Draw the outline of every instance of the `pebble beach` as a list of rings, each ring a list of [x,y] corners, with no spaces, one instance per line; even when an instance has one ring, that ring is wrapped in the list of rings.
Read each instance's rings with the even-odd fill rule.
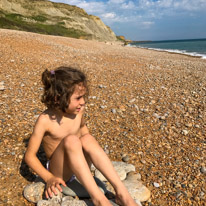
[[[145,49],[129,47],[116,42],[101,42],[38,34],[12,30],[0,29],[0,173],[0,205],[7,206],[35,205],[26,200],[22,195],[24,187],[35,179],[35,174],[29,170],[23,160],[28,140],[31,135],[35,121],[45,107],[40,101],[42,93],[41,74],[45,69],[52,70],[60,66],[73,66],[81,69],[86,73],[89,80],[89,94],[87,100],[85,117],[87,125],[92,135],[96,138],[112,161],[122,161],[133,164],[140,175],[143,183],[151,192],[150,200],[141,204],[145,206],[206,206],[206,84],[206,59],[171,53],[154,51]]]

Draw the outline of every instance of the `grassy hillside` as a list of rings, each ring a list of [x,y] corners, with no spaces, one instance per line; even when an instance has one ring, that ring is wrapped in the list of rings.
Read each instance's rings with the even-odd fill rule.
[[[90,39],[91,35],[86,33],[83,31],[77,29],[71,28],[67,28],[64,26],[65,24],[60,17],[58,22],[53,24],[47,24],[46,21],[50,19],[44,15],[30,16],[24,16],[20,14],[12,13],[7,13],[4,11],[0,11],[0,28],[10,29],[19,30],[38,33],[44,34],[55,35],[71,37],[75,38],[79,38]],[[67,20],[71,20],[68,17]]]

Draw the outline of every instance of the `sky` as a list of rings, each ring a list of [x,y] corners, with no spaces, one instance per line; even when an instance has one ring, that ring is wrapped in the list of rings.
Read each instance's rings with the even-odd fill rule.
[[[59,2],[77,6],[84,9],[88,13],[100,17],[102,21],[112,29],[117,36],[122,35],[127,39],[140,41],[147,40],[166,40],[187,39],[206,38],[206,0],[81,0],[51,0],[54,2]]]

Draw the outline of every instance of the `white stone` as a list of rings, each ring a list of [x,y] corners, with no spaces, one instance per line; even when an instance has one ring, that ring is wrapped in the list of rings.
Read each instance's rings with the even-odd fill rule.
[[[62,194],[56,187],[57,195],[52,194],[54,195],[50,198],[48,200],[52,205],[57,206],[61,204],[62,198]]]
[[[60,206],[62,201],[62,194],[56,187],[57,195],[52,194],[54,195],[53,196],[47,200],[40,200],[37,202],[37,206]]]
[[[127,174],[127,180],[129,180],[133,181],[134,179],[134,181],[139,180],[141,180],[141,174],[140,173],[132,172],[134,171],[130,172]]]
[[[75,200],[68,200],[62,201],[61,206],[94,206],[94,205],[91,200],[79,200],[73,199]],[[110,200],[110,203],[114,206],[119,206],[112,200]]]
[[[99,178],[101,181],[106,182],[107,180],[100,171],[96,169],[95,172],[95,177]],[[122,181],[123,180],[126,178],[126,172],[123,170],[119,170],[120,171],[117,171],[118,175]]]
[[[86,201],[78,200],[64,200],[66,201],[62,201],[61,206],[86,206],[88,205],[84,202]],[[93,205],[94,204],[90,205],[93,206]]]
[[[0,85],[0,91],[4,91],[5,89],[4,85]]]
[[[123,162],[113,161],[112,163],[115,169],[115,170],[119,171],[120,170],[125,170],[126,173],[128,173],[132,171],[135,171],[135,166],[131,164],[128,164]]]
[[[156,188],[160,187],[160,184],[156,182],[153,183],[153,184]]]
[[[182,130],[182,132],[185,136],[186,135],[189,133],[187,130]]]
[[[51,206],[51,203],[49,201],[45,200],[40,200],[37,202],[37,206]]]
[[[141,202],[146,201],[150,198],[151,193],[150,192],[142,183],[143,182],[136,180],[135,182],[134,180],[132,181],[126,179],[126,180],[123,181],[123,182],[127,189],[133,199],[138,200]]]
[[[25,198],[29,201],[35,203],[36,203],[40,200],[42,200],[42,196],[44,191],[45,185],[45,184],[41,182],[36,182],[38,183],[33,183],[29,185],[27,185],[24,189],[24,193],[23,193]]]
[[[136,99],[134,98],[130,100],[129,103],[132,103],[136,101]]]
[[[125,163],[123,162],[119,162],[113,161],[112,163],[121,180],[124,180],[126,177],[127,173],[132,172],[130,171],[135,171],[135,169],[134,165]],[[99,170],[96,169],[95,172],[95,176],[101,180],[102,181],[107,181],[106,179]]]
[[[80,200],[73,199],[71,196],[68,196],[62,197],[62,193],[57,189],[56,190],[58,191],[58,195],[53,195],[53,197],[48,199],[49,200],[42,200],[42,196],[44,191],[45,184],[41,182],[37,182],[27,186],[24,190],[24,195],[26,199],[35,203],[37,203],[37,206],[90,206],[94,206],[91,200],[86,199]],[[122,162],[112,162],[112,163],[117,171],[118,174],[120,174],[121,178],[124,179],[123,182],[134,200],[136,201],[139,206],[141,206],[140,202],[147,201],[150,197],[150,191],[144,186],[140,180],[141,179],[141,175],[140,174],[135,172],[135,168],[134,165],[129,164]],[[112,186],[107,181],[107,184],[106,182],[107,188],[103,189],[105,193],[107,191],[114,192]],[[81,192],[78,186],[76,189],[77,193],[76,193],[72,195],[78,196]],[[115,200],[110,200],[110,201],[113,206],[117,206],[117,204],[113,201]],[[97,185],[101,187],[98,182],[97,181]],[[104,183],[100,182],[104,185],[105,187]],[[126,178],[125,180],[125,176],[127,176]],[[107,186],[111,186],[111,188]],[[98,171],[97,169],[95,172]],[[78,182],[77,180],[74,181]],[[95,169],[95,167],[92,168]],[[96,182],[96,177],[95,180]]]

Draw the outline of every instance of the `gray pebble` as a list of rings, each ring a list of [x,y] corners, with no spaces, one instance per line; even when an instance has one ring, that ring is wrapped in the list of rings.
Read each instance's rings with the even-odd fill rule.
[[[51,203],[49,201],[45,200],[40,200],[37,202],[37,206],[51,206]]]
[[[130,159],[128,155],[124,155],[126,156],[123,156],[122,160],[125,162],[128,162]]]
[[[114,114],[116,114],[116,109],[111,109],[111,112]]]
[[[203,165],[200,169],[200,171],[202,174],[206,174],[206,167],[204,166]]]
[[[105,149],[105,153],[108,155],[110,152],[108,149]]]

